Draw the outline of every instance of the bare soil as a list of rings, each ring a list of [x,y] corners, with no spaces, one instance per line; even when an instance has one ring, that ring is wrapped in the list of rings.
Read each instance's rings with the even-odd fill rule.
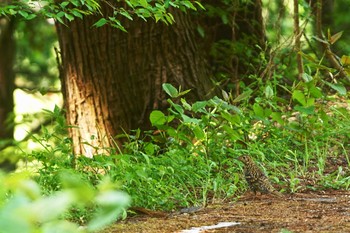
[[[238,201],[226,203],[214,204],[193,213],[177,213],[151,212],[146,215],[138,215],[130,217],[123,221],[118,222],[108,229],[102,233],[115,233],[119,232],[132,233],[139,232],[146,233],[169,232],[179,232],[196,227],[215,225],[221,222],[236,222],[240,224],[228,227],[199,231],[202,232],[307,232],[323,232],[327,233],[338,232],[350,232],[350,191],[341,191],[329,190],[324,192],[310,193],[301,193],[290,195],[285,195],[281,198],[275,196],[267,195],[256,196],[249,194],[241,197]]]

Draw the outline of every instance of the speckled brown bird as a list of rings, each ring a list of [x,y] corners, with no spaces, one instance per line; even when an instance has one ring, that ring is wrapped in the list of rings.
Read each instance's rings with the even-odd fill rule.
[[[248,184],[250,189],[256,194],[258,192],[266,194],[272,194],[280,197],[284,196],[281,193],[277,192],[271,184],[268,178],[263,172],[255,163],[252,158],[248,155],[243,155],[238,158],[240,161],[244,163],[244,172],[245,178]]]

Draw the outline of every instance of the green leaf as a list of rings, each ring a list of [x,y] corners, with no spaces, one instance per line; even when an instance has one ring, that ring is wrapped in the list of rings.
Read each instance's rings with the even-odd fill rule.
[[[74,202],[75,198],[74,198],[72,193],[68,192],[61,192],[54,195],[40,199],[34,202],[19,209],[23,217],[31,220],[35,222],[41,223],[56,219],[66,211],[70,205]]]
[[[197,27],[197,31],[202,38],[206,37],[205,36],[205,32],[203,27],[199,25]]]
[[[150,155],[153,155],[155,151],[155,145],[152,143],[147,143],[144,147],[145,152]],[[149,162],[148,163],[149,165]]]
[[[294,109],[302,113],[304,113],[310,115],[314,114],[315,112],[315,106],[311,106],[305,107],[297,105],[297,106],[294,107]]]
[[[282,114],[279,112],[272,112],[271,114],[271,118],[281,125],[284,125],[284,120],[282,118]]]
[[[305,96],[303,92],[299,90],[294,90],[292,96],[292,98],[296,100],[301,104],[304,106],[306,106],[306,100]]]
[[[193,128],[193,132],[196,138],[196,139],[201,140],[205,139],[205,133],[203,129],[198,125],[197,125]]]
[[[27,18],[28,17],[28,13],[25,11],[19,11],[18,13],[25,18]]]
[[[69,2],[67,1],[65,1],[59,4],[62,8],[65,8],[68,4],[69,6]]]
[[[235,98],[232,102],[235,103],[239,102],[248,98],[251,96],[252,90],[247,90],[249,91],[244,92]]]
[[[167,121],[167,119],[163,112],[162,112],[158,110],[155,110],[151,112],[150,117],[150,121],[153,126],[155,126],[164,125]]]
[[[184,98],[181,98],[181,102],[184,109],[187,110],[191,111],[192,110],[192,106],[189,104],[187,102]]]
[[[141,0],[139,1],[142,7],[147,8],[149,5],[147,1],[148,0]]]
[[[188,116],[184,114],[181,115],[183,119],[184,124],[185,123],[192,123],[197,124],[201,121],[199,119],[193,118]]]
[[[327,82],[325,82],[327,85],[336,91],[341,95],[346,95],[347,93],[347,91],[345,87],[341,84],[334,84]]]
[[[201,111],[205,111],[206,110],[205,107],[207,106],[208,102],[206,101],[199,101],[195,102],[192,106],[192,110],[195,112]]]
[[[129,20],[133,20],[133,19],[129,13],[126,11],[126,10],[122,9],[119,11],[119,15],[120,14],[129,19]]]
[[[312,97],[319,98],[323,96],[323,94],[321,90],[320,89],[320,88],[313,86],[309,89],[309,91]]]
[[[271,99],[274,95],[274,92],[270,85],[268,85],[267,87],[266,85],[265,91],[265,95],[267,99]]]
[[[130,197],[126,194],[122,192],[118,191],[105,191],[99,195],[96,199],[97,204],[102,207],[100,211],[96,213],[93,219],[89,222],[88,226],[89,232],[94,232],[101,229],[111,223],[117,220],[118,216],[119,218],[123,212],[125,207],[130,204]]]
[[[75,16],[81,19],[83,19],[83,15],[78,11],[76,10],[72,10],[71,13]]]
[[[206,10],[204,6],[198,1],[195,1],[195,2],[202,10]]]
[[[222,111],[221,114],[221,116],[225,119],[230,123],[234,125],[238,125],[242,123],[242,120],[240,116],[236,114],[232,114],[225,111]]]
[[[264,110],[259,104],[255,103],[253,106],[253,110],[256,116],[261,117],[259,118],[263,118],[265,117]]]
[[[194,8],[194,5],[189,1],[182,1],[181,3],[188,8],[196,11],[197,10],[195,6]]]
[[[303,72],[302,77],[305,83],[308,83],[312,81],[313,79],[314,78],[310,75],[306,73],[304,73]]]
[[[93,26],[98,27],[100,27],[106,24],[107,22],[108,24],[108,20],[104,18],[102,18],[99,20],[94,24],[93,25]]]
[[[178,97],[179,94],[177,89],[172,85],[168,83],[164,83],[162,86],[163,90],[171,97],[174,98]]]
[[[74,20],[74,17],[72,15],[65,13],[65,17],[70,21]]]

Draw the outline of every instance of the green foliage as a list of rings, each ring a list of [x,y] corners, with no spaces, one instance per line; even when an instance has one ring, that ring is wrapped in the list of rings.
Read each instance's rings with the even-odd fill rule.
[[[21,232],[25,233],[34,232],[93,232],[104,227],[122,215],[124,209],[129,203],[129,197],[124,193],[115,190],[113,184],[105,178],[96,189],[94,188],[75,174],[71,173],[61,173],[60,180],[62,183],[62,188],[59,192],[55,192],[48,196],[42,196],[42,191],[39,185],[29,178],[29,174],[21,173],[17,173],[5,176],[0,173],[0,181],[2,185],[0,191],[1,200],[0,207],[0,232],[13,233]],[[62,219],[62,217],[73,205],[86,206],[90,206],[94,204],[98,206],[99,210],[95,217],[88,223],[84,230],[75,223]]]
[[[154,19],[156,22],[161,21],[167,24],[171,24],[174,22],[174,18],[168,10],[170,7],[177,8],[183,11],[189,10],[197,10],[198,7],[204,9],[204,8],[199,1],[181,0],[171,1],[155,0],[157,1],[141,0],[127,0],[122,3],[110,3],[92,0],[84,0],[62,1],[59,2],[51,0],[42,2],[42,1],[35,2],[25,0],[21,1],[16,1],[12,3],[0,3],[0,16],[20,16],[27,20],[30,20],[38,16],[43,16],[46,18],[51,18],[63,24],[68,21],[71,21],[77,18],[82,19],[88,15],[100,15],[101,17],[93,26],[100,27],[107,24],[120,29],[126,31],[121,22],[121,16],[132,21],[135,16],[146,20],[150,18]],[[102,4],[104,4],[113,11],[113,15],[103,15],[102,10]]]
[[[70,151],[70,139],[65,136],[66,125],[60,109],[56,107],[53,112],[45,111],[53,119],[54,127],[43,128],[41,136],[35,136],[35,141],[41,145],[41,149],[27,154],[27,160],[40,165],[31,168],[32,174],[37,174],[34,178],[40,184],[41,192],[54,198],[63,190],[85,195],[77,201],[66,202],[70,212],[58,212],[61,217],[93,227],[97,224],[106,224],[114,218],[118,211],[114,208],[96,209],[107,202],[118,203],[119,197],[107,192],[96,197],[96,193],[117,186],[131,197],[133,206],[140,206],[156,209],[172,210],[187,206],[204,205],[216,200],[232,199],[241,194],[246,188],[242,174],[241,163],[235,159],[240,155],[248,153],[252,155],[282,192],[299,192],[306,189],[315,190],[327,188],[348,188],[350,184],[348,167],[349,163],[348,151],[343,142],[349,140],[349,114],[347,110],[347,101],[338,96],[327,96],[325,91],[318,87],[317,77],[306,75],[289,90],[291,94],[290,101],[280,99],[274,82],[266,82],[255,95],[248,87],[240,96],[234,98],[230,97],[225,101],[217,97],[207,100],[190,103],[186,101],[185,94],[189,91],[181,91],[169,84],[164,84],[163,89],[172,98],[168,99],[169,109],[165,112],[154,110],[150,115],[150,121],[154,129],[144,132],[136,129],[132,135],[126,135],[128,140],[121,153],[107,156],[99,155],[91,159],[84,157],[74,158]],[[71,173],[79,177],[79,179],[70,180]],[[21,169],[29,170],[29,165]],[[58,196],[62,201],[66,201],[63,197]],[[69,170],[68,174],[61,172]],[[95,202],[89,203],[92,198]],[[105,180],[106,175],[110,180]]]
[[[57,39],[54,25],[48,23],[48,21],[37,18],[29,21],[24,21],[18,20],[16,26],[15,38],[16,40],[16,61],[14,69],[16,73],[16,85],[23,90],[30,91],[40,90],[42,94],[49,89],[55,89],[51,87],[59,86],[58,79],[58,72],[54,50],[55,43],[57,43]]]
[[[245,190],[245,182],[242,175],[241,165],[236,159],[240,154],[250,153],[283,192],[298,192],[306,189],[315,190],[330,188],[348,189],[350,184],[349,177],[349,153],[346,143],[349,139],[349,118],[346,82],[336,76],[339,71],[329,67],[323,55],[318,54],[312,49],[318,41],[318,37],[303,49],[304,72],[301,79],[297,79],[295,55],[288,41],[281,41],[291,33],[283,27],[275,31],[274,25],[268,25],[268,35],[271,41],[279,41],[271,46],[271,53],[267,55],[260,49],[246,46],[247,37],[236,43],[229,40],[218,40],[212,47],[211,54],[217,64],[227,69],[238,56],[240,62],[251,69],[250,75],[238,84],[240,93],[236,96],[229,92],[223,91],[224,100],[218,97],[189,104],[185,95],[191,90],[180,90],[167,83],[163,84],[163,88],[170,98],[168,111],[155,110],[149,115],[153,130],[143,132],[136,130],[130,135],[124,135],[128,140],[120,154],[107,156],[99,155],[91,159],[83,157],[75,158],[71,152],[71,140],[66,134],[66,126],[60,109],[56,107],[53,112],[45,111],[52,119],[53,125],[42,128],[40,135],[35,135],[31,138],[41,147],[25,155],[25,163],[20,169],[30,171],[40,186],[31,180],[26,186],[35,187],[25,192],[25,198],[10,199],[3,209],[12,213],[22,203],[29,209],[38,204],[42,205],[55,200],[63,205],[45,216],[38,215],[35,221],[46,227],[47,222],[72,229],[77,226],[57,220],[57,216],[90,225],[91,230],[112,221],[121,211],[110,203],[123,203],[124,198],[110,190],[115,184],[132,197],[133,205],[171,210],[184,206],[203,205],[215,200],[233,199]],[[96,14],[102,18],[93,25],[97,27],[109,25],[125,30],[120,22],[121,16],[131,20],[136,16],[146,20],[150,18],[170,24],[174,20],[168,10],[171,6],[182,10],[202,8],[200,3],[193,1],[125,1],[125,5],[111,6],[113,15],[102,15],[100,1],[64,1],[57,4],[49,2],[34,13],[30,4],[3,5],[0,12],[7,15],[20,15],[28,20],[40,14],[63,23],[78,18],[82,19],[87,15]],[[232,1],[221,1],[224,7],[231,6],[228,10],[206,6],[209,17],[219,17],[224,25],[230,24],[229,16],[233,9]],[[271,23],[279,22],[280,4],[271,2]],[[328,34],[326,43],[337,45],[347,33]],[[307,4],[301,3],[301,20],[307,22],[311,9]],[[230,80],[232,69],[220,70],[215,74],[225,81]],[[349,57],[345,53],[339,60],[345,71],[349,71]],[[281,25],[293,27],[287,13],[283,18]],[[207,36],[199,24],[198,29],[202,37]],[[39,198],[42,194],[49,195],[42,202]],[[104,207],[95,215],[96,206]],[[62,175],[62,170],[68,170],[70,175]],[[80,178],[71,180],[71,173]],[[20,225],[32,226],[19,220]]]

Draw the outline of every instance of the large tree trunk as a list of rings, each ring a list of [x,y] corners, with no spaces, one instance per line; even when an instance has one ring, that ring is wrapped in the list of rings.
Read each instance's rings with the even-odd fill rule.
[[[109,153],[96,148],[108,149],[114,146],[114,136],[124,132],[128,133],[132,129],[140,128],[144,129],[149,127],[148,115],[152,109],[164,109],[166,105],[166,97],[162,89],[162,83],[168,82],[183,89],[193,89],[188,96],[189,100],[201,99],[209,97],[213,90],[213,85],[210,80],[207,63],[196,43],[196,37],[188,14],[173,11],[176,21],[174,25],[168,26],[150,21],[145,22],[141,20],[127,21],[122,22],[128,33],[106,26],[99,28],[93,28],[92,25],[99,19],[93,16],[85,17],[83,21],[77,19],[71,22],[67,22],[68,27],[61,24],[57,24],[58,33],[62,59],[61,77],[67,114],[67,123],[72,126],[69,131],[73,141],[75,155],[91,156],[96,153]]]

